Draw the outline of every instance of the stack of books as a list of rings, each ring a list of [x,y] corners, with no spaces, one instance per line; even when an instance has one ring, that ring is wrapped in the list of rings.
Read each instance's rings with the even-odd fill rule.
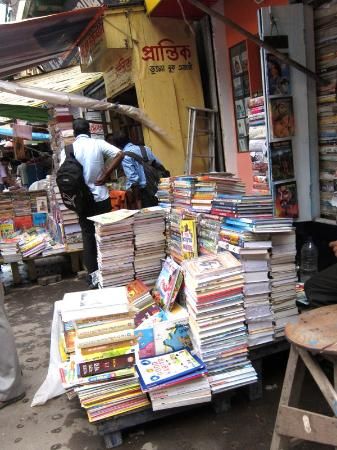
[[[174,178],[173,187],[173,206],[176,208],[182,207],[181,208],[191,209],[192,205],[192,199],[194,195],[195,189],[196,177],[192,176],[180,176]]]
[[[33,257],[38,255],[43,252],[47,246],[46,240],[48,237],[44,234],[35,234],[37,233],[31,234],[25,233],[20,236],[18,243],[19,250],[23,258]]]
[[[206,368],[204,363],[198,357],[194,356],[186,349],[181,350],[150,358],[142,359],[137,363],[137,370],[143,392],[148,392],[151,399],[152,407],[154,411],[207,402],[211,401],[211,392],[209,383],[206,375]]]
[[[296,252],[296,241],[295,230],[288,233],[275,233],[271,235],[272,243],[271,265],[270,269],[271,279],[271,303],[274,316],[275,326],[275,337],[280,337],[284,335],[284,328],[287,323],[296,321],[298,313],[296,302],[296,287],[298,279],[297,275],[295,262]]]
[[[198,239],[199,255],[218,254],[218,245],[220,234],[221,224],[224,219],[220,216],[208,214],[202,214],[199,219],[198,228]]]
[[[234,218],[230,217],[225,220],[226,224],[237,227],[242,230],[249,231],[255,233],[260,233],[291,232],[293,229],[293,218],[248,218],[244,217],[238,218]]]
[[[142,208],[134,217],[135,255],[134,260],[135,272],[135,276],[149,285],[153,286],[161,270],[161,262],[165,257],[165,211],[160,207]]]
[[[3,218],[10,218],[14,217],[14,214],[13,205],[10,193],[2,193],[4,192],[0,193],[0,217]]]
[[[126,287],[105,289],[98,291],[89,291],[66,294],[60,306],[61,318],[64,325],[63,330],[73,330],[68,339],[65,361],[60,365],[60,373],[63,384],[69,395],[77,395],[82,406],[86,411],[90,422],[93,422],[151,406],[147,397],[141,390],[135,370],[135,359],[134,312],[128,301]],[[60,341],[66,342],[66,339]]]
[[[195,186],[194,194],[192,200],[192,209],[197,212],[206,213],[211,212],[212,206],[212,202],[218,195],[225,194],[244,194],[245,190],[245,186],[241,179],[234,177],[231,173],[223,172],[215,172],[213,173],[205,174],[197,176]]]
[[[239,218],[247,218],[254,217],[269,218],[273,218],[273,201],[271,195],[236,195],[218,194],[216,198],[212,203],[212,214],[228,217]]]
[[[173,177],[170,177],[166,178],[161,178],[158,187],[157,196],[159,204],[159,206],[166,208],[170,208],[173,202]]]
[[[135,278],[134,269],[134,236],[133,232],[134,216],[137,212],[136,210],[125,210],[121,209],[116,211],[91,217],[89,219],[95,223],[95,233],[97,245],[99,278],[99,283],[101,287],[116,286],[125,286]]]
[[[8,263],[20,261],[22,258],[18,250],[18,242],[20,238],[21,237],[13,235],[13,237],[0,238],[0,254],[2,258],[4,263]]]
[[[253,172],[253,193],[269,194],[270,192],[268,176],[268,168],[269,164],[268,159],[268,155],[266,141],[266,115],[263,96],[249,99],[248,106],[249,141],[249,148]]]
[[[261,233],[260,234],[254,233],[238,226],[229,225],[226,220],[221,227],[219,244],[219,251],[229,251],[241,261],[244,272],[244,302],[248,332],[248,341],[250,346],[259,344],[273,340],[274,331],[273,326],[273,317],[270,306],[269,295],[271,287],[268,274],[269,270],[269,250],[272,244],[269,234]]]
[[[247,333],[245,325],[245,313],[243,305],[243,296],[242,292],[244,280],[242,273],[242,265],[231,253],[227,252],[220,255],[208,256],[202,256],[198,258],[183,262],[183,268],[185,275],[185,290],[187,307],[190,315],[189,320],[191,331],[191,338],[194,348],[205,363],[208,371],[211,388],[213,393],[224,391],[239,386],[256,382],[257,375],[248,358],[248,352]]]

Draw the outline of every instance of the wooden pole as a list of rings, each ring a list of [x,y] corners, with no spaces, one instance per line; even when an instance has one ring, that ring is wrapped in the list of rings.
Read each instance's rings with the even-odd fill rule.
[[[186,0],[191,4],[203,11],[210,16],[215,18],[219,20],[237,31],[260,47],[264,49],[275,56],[280,60],[292,66],[301,72],[313,79],[320,84],[326,84],[327,82],[317,74],[289,57],[283,53],[279,51],[272,46],[262,40],[225,16],[210,8],[202,3],[198,0]]]

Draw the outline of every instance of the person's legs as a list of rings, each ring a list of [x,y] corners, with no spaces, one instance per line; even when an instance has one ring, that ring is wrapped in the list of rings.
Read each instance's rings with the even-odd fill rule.
[[[98,269],[97,260],[97,251],[95,235],[95,227],[93,222],[82,216],[78,219],[81,227],[83,242],[83,254],[84,264],[87,269],[89,275],[94,272]],[[97,215],[105,213],[111,211],[111,203],[109,198],[101,202],[95,202],[95,210],[93,215]]]
[[[0,409],[17,400],[23,398],[24,394],[24,389],[22,383],[21,370],[18,359],[14,338],[11,328],[6,316],[4,305],[4,292],[2,284],[0,284],[0,340],[1,344],[0,361]]]
[[[325,269],[312,277],[305,283],[304,287],[307,298],[312,306],[318,306],[316,307],[337,303],[337,263]]]

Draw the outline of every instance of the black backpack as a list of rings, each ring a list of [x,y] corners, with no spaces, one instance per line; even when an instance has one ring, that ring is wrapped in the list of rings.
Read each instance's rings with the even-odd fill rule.
[[[67,145],[65,149],[66,158],[57,173],[56,180],[64,205],[69,209],[76,212],[80,216],[84,216],[88,217],[94,214],[94,207],[95,203],[93,194],[85,182],[83,174],[83,167],[76,159],[74,153],[73,145]]]
[[[146,189],[150,195],[155,195],[158,190],[158,185],[160,181],[160,178],[165,178],[170,176],[170,172],[161,164],[154,160],[150,163],[146,150],[145,146],[139,146],[141,151],[142,157],[132,152],[124,151],[124,155],[130,156],[143,166],[145,176],[146,180]]]

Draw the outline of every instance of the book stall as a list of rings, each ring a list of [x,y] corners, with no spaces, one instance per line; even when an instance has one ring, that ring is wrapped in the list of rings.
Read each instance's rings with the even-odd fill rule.
[[[66,294],[55,306],[54,320],[58,335],[57,352],[58,366],[49,371],[60,386],[59,393],[65,392],[69,398],[78,397],[81,406],[86,410],[89,421],[97,423],[108,448],[122,443],[121,431],[134,425],[170,415],[195,405],[211,402],[217,411],[230,408],[230,398],[238,387],[248,387],[251,399],[262,396],[261,363],[264,356],[286,349],[287,344],[283,337],[285,324],[296,320],[298,313],[296,302],[295,235],[291,218],[274,218],[272,195],[246,195],[242,181],[228,173],[211,173],[195,176],[180,176],[161,180],[158,193],[160,206],[139,210],[119,210],[93,217],[97,237],[100,290]],[[33,402],[39,405],[40,387]]]

